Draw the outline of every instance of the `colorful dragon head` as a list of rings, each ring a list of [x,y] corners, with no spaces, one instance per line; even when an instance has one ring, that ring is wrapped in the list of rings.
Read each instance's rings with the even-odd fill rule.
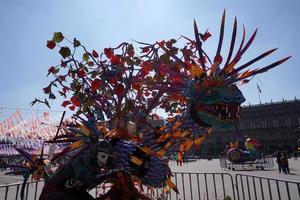
[[[194,85],[195,90],[193,96],[191,107],[191,115],[193,120],[205,127],[213,125],[219,125],[223,126],[233,124],[239,117],[239,110],[240,106],[245,100],[243,95],[236,85],[232,84],[226,84],[224,77],[220,76],[216,76],[212,77],[208,76],[204,76],[206,77],[196,79]]]
[[[180,105],[186,104],[190,109],[192,119],[204,127],[209,127],[214,125],[221,126],[227,126],[233,124],[239,117],[239,107],[245,100],[243,95],[238,86],[249,82],[249,79],[257,74],[265,72],[279,65],[291,57],[284,58],[267,66],[250,70],[251,69],[245,69],[273,52],[277,49],[269,50],[242,65],[238,65],[240,60],[251,44],[256,36],[257,30],[251,35],[249,40],[245,43],[245,28],[244,28],[241,42],[234,56],[235,45],[237,28],[237,21],[235,18],[230,45],[227,58],[223,60],[221,53],[224,34],[225,20],[225,10],[222,19],[219,40],[217,50],[213,60],[211,60],[207,54],[202,48],[202,43],[206,41],[211,35],[207,30],[204,34],[199,34],[196,22],[194,22],[194,29],[195,41],[183,36],[181,36],[189,41],[180,51],[171,44],[159,47],[166,53],[160,57],[160,61],[169,73],[170,82],[169,87],[171,99],[174,93],[181,93],[185,100]],[[157,68],[156,72],[160,74],[161,67]],[[177,90],[172,89],[177,87]]]

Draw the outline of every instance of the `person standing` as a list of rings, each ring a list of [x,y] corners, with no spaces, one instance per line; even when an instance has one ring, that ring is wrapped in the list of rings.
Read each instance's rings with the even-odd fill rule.
[[[282,164],[281,159],[282,155],[280,151],[279,150],[276,154],[276,161],[278,165],[279,174],[280,173],[281,173],[282,168]]]
[[[289,165],[288,159],[286,154],[284,153],[282,157],[281,156],[281,161],[283,172],[286,174],[290,174]]]

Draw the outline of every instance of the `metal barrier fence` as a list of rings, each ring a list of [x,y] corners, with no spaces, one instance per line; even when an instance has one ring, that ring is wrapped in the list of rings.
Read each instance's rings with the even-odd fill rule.
[[[0,199],[3,200],[11,200],[15,199],[16,200],[20,199],[20,195],[22,184],[23,183],[15,183],[17,184],[12,184],[1,186],[0,187]],[[42,188],[44,184],[44,181],[31,181],[33,182],[28,182],[25,187],[24,196],[25,199],[28,200],[37,200],[41,192]]]
[[[1,186],[0,184],[0,200],[19,200],[21,191],[22,183],[16,183],[14,184],[3,185]],[[44,181],[42,180],[40,181],[28,181],[25,187],[24,195],[24,199],[27,200],[38,200],[41,193],[44,185]],[[95,197],[97,193],[96,189],[94,189],[90,191],[90,195],[91,194]]]
[[[234,190],[234,186],[233,179],[231,175],[227,173],[174,173],[174,177],[172,177],[172,181],[178,186],[179,194],[176,194],[173,190],[167,195],[167,199],[186,200],[205,200],[214,199],[214,200],[218,199],[222,200],[228,196],[230,196],[233,200],[237,199]]]
[[[183,173],[175,172],[172,181],[176,184],[180,194],[176,194],[173,190],[166,193],[162,193],[162,190],[156,190],[153,195],[156,199],[171,200],[207,200],[211,199],[216,200],[251,200],[251,199],[255,200],[259,199],[266,200],[300,200],[300,182],[281,180],[263,177],[239,174],[236,174],[234,180],[232,175],[228,173]],[[19,183],[2,186],[0,186],[0,200],[16,200],[20,199],[20,192],[22,183]],[[44,183],[43,181],[39,181],[35,182],[28,182],[25,188],[25,200],[37,200],[42,190]],[[94,196],[99,195],[105,191],[101,187],[97,190],[95,189],[89,192]],[[143,192],[148,193],[147,189]],[[106,192],[109,188],[105,188]]]
[[[258,199],[265,200],[300,200],[300,182],[291,181],[287,180],[282,180],[270,178],[254,176],[250,175],[236,174],[235,177],[236,190],[238,199],[247,200],[254,200]]]

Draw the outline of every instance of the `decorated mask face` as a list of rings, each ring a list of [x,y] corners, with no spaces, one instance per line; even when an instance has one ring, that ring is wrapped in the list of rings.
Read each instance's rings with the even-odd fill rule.
[[[107,164],[109,156],[110,155],[104,152],[98,152],[97,155],[97,162],[99,167],[103,167]]]

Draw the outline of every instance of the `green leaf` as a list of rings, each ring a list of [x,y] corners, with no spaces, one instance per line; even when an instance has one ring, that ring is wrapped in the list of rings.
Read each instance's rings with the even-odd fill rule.
[[[74,43],[74,47],[79,47],[81,45],[80,41],[75,38],[74,37],[73,45]]]
[[[87,63],[89,67],[90,67],[94,66],[94,62],[92,61],[90,61]]]
[[[49,99],[56,99],[55,95],[52,93],[49,94]]]
[[[89,54],[88,53],[84,53],[82,59],[86,62],[90,61],[89,60]]]
[[[64,38],[63,34],[60,32],[55,32],[52,39],[54,41],[57,43],[61,42]]]
[[[128,51],[134,51],[134,48],[132,44],[129,44],[128,47]]]
[[[64,59],[71,55],[71,52],[69,48],[67,47],[61,47],[60,51],[59,52]]]

